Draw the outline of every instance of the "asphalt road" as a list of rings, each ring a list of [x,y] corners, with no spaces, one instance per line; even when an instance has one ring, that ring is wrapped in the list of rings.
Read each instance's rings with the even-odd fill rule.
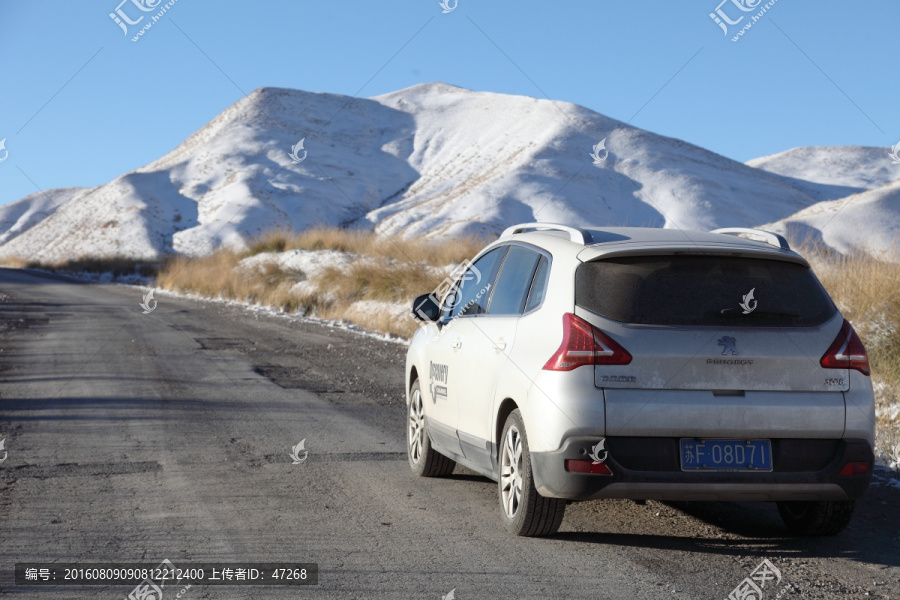
[[[140,288],[75,283],[58,277],[0,269],[0,436],[9,455],[0,465],[0,594],[25,598],[125,598],[133,586],[35,588],[14,585],[15,562],[171,562],[177,566],[197,562],[318,562],[320,584],[304,588],[196,586],[184,592],[182,599],[354,598],[441,599],[454,589],[455,599],[601,598],[725,598],[766,558],[781,571],[782,581],[763,590],[767,598],[846,598],[900,598],[900,488],[875,487],[859,502],[853,524],[837,538],[811,539],[789,537],[772,505],[723,503],[664,504],[605,501],[569,505],[560,533],[549,539],[510,538],[499,524],[496,484],[461,469],[446,479],[413,478],[404,457],[403,347],[343,330],[215,303],[160,296],[154,312],[142,314]],[[291,448],[305,438],[307,459],[293,465]]]

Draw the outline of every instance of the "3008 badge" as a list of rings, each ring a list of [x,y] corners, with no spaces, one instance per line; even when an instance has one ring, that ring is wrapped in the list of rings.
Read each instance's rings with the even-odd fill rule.
[[[604,383],[636,383],[636,376],[606,375],[598,377],[599,382]]]

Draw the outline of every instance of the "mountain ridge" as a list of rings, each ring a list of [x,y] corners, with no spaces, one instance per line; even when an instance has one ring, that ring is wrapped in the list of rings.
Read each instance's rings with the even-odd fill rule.
[[[860,163],[885,180],[895,171],[871,167],[875,149],[828,150],[831,157],[846,155],[844,178],[813,172],[820,180],[811,182],[801,170],[807,155],[795,149],[742,164],[682,140],[657,135],[571,103],[465,89],[442,83],[425,83],[368,99],[274,87],[262,87],[230,106],[166,154],[103,185],[83,190],[68,188],[30,196],[0,208],[0,257],[16,256],[49,262],[103,254],[151,259],[174,253],[199,256],[221,246],[244,247],[248,238],[279,226],[298,230],[318,225],[380,229],[387,235],[430,237],[497,234],[510,223],[539,220],[586,226],[641,225],[700,229],[780,223],[822,201],[864,191]],[[606,153],[595,163],[590,152],[602,139]],[[303,139],[303,157],[290,152]]]

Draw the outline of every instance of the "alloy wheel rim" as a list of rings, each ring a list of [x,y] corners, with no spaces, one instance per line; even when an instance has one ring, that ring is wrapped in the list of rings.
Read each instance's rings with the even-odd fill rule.
[[[523,446],[521,435],[515,426],[511,426],[508,430],[504,440],[501,455],[501,469],[500,486],[502,507],[507,517],[513,519],[516,515],[521,504],[522,494]]]
[[[423,452],[424,420],[423,409],[420,390],[415,390],[410,401],[409,409],[408,430],[408,445],[409,455],[413,462],[417,464],[420,460]]]

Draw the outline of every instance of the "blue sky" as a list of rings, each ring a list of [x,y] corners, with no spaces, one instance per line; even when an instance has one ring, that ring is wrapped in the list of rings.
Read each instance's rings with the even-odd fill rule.
[[[815,3],[779,0],[735,43],[730,38],[767,2],[742,0],[757,9],[744,13],[728,0],[720,8],[732,20],[746,16],[725,35],[709,16],[720,0],[619,2],[458,0],[455,10],[443,15],[438,0],[284,1],[179,0],[135,43],[130,39],[157,11],[143,13],[129,0],[120,9],[132,20],[148,15],[126,35],[109,16],[122,0],[40,1],[0,0],[0,139],[6,138],[7,159],[0,164],[0,205],[43,188],[98,185],[163,155],[244,95],[261,86],[277,86],[369,97],[423,82],[442,81],[468,88],[570,101],[653,132],[682,139],[741,161],[807,144],[889,146],[900,140],[900,94],[896,26],[900,19],[900,2],[885,0],[857,3],[824,0]]]

